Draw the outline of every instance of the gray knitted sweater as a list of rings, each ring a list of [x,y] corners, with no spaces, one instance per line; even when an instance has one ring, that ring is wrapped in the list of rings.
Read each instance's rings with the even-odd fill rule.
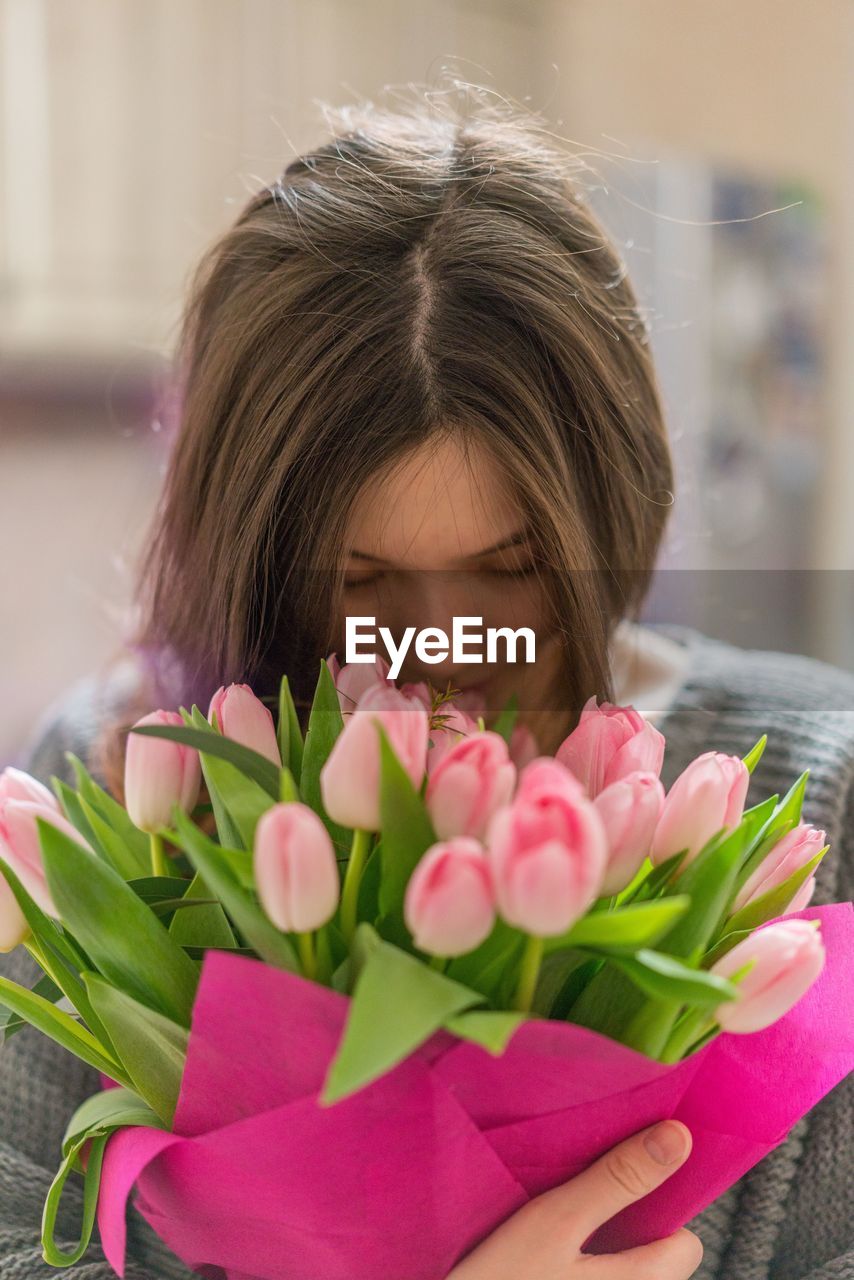
[[[660,629],[689,648],[687,675],[660,727],[666,736],[665,785],[696,755],[709,748],[743,755],[766,730],[770,741],[751,783],[750,804],[774,792],[784,793],[804,767],[811,769],[803,818],[826,830],[832,849],[819,868],[814,905],[853,898],[854,883],[854,676],[814,660],[774,652],[748,651],[710,639],[689,628],[663,625]],[[854,1280],[854,1081],[851,1076],[826,1096],[774,1151],[689,1224],[704,1243],[704,1258],[696,1277],[709,1280]],[[56,1274],[41,1258],[39,1237],[42,1202],[58,1162],[62,1132],[76,1104],[99,1087],[98,1075],[32,1029],[26,1027],[0,1049],[0,1280],[35,1280]],[[38,737],[25,768],[48,784],[52,774],[72,780],[63,752],[69,748],[82,758],[105,710],[117,703],[117,690],[89,677],[75,685]],[[132,1205],[128,1210],[129,1236],[127,1275],[130,1280],[188,1277],[189,1271],[171,1256]],[[39,972],[27,952],[20,948],[0,958],[0,972],[30,985]],[[113,1274],[96,1241],[73,1273],[82,1280],[107,1280]],[[57,1234],[69,1246],[81,1212],[78,1187],[69,1183],[64,1197],[71,1213],[61,1219]]]

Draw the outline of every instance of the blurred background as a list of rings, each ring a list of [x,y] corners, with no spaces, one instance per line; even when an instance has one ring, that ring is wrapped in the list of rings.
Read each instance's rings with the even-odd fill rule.
[[[0,766],[19,757],[40,719],[74,680],[96,669],[116,648],[135,555],[158,493],[165,459],[156,395],[169,359],[185,284],[197,256],[257,187],[274,179],[293,155],[325,138],[321,103],[383,97],[409,82],[431,85],[446,70],[541,113],[558,136],[590,157],[600,176],[593,202],[619,244],[649,317],[678,469],[678,501],[647,616],[682,621],[742,644],[799,651],[854,670],[854,425],[854,4],[849,0],[692,0],[325,0],[0,0],[0,686]]]

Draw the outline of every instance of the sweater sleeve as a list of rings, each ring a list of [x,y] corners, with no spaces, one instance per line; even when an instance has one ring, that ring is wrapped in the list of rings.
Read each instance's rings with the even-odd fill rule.
[[[40,1239],[43,1202],[61,1159],[61,1143],[65,1128],[78,1104],[101,1088],[98,1073],[34,1028],[25,1026],[0,1045],[0,1280],[55,1280],[58,1270],[43,1260]],[[174,1256],[131,1204],[128,1210],[127,1280],[185,1280],[194,1275]],[[72,782],[73,770],[62,754],[69,748],[85,760],[85,741],[81,740],[78,720],[59,712],[43,727],[24,767],[48,786],[52,774]],[[82,1215],[82,1179],[73,1173],[65,1185],[56,1227],[56,1242],[67,1251],[77,1243]],[[21,946],[9,953],[0,953],[0,974],[30,988],[42,973],[25,948]],[[105,1258],[95,1229],[87,1252],[72,1270],[76,1280],[115,1280],[115,1273]]]
[[[770,1275],[776,1280],[854,1280],[854,1084],[854,1074],[849,1074],[806,1116],[795,1170],[782,1211],[782,1218]],[[837,860],[833,888],[822,896],[838,901],[851,901],[854,896],[854,784],[850,785],[841,805],[840,821],[829,856]]]

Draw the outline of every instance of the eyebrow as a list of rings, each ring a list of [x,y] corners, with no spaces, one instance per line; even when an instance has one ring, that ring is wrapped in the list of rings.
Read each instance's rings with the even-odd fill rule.
[[[522,528],[489,547],[461,559],[465,561],[477,560],[499,551],[524,543],[529,538],[529,530]],[[350,553],[353,557],[364,560],[387,565],[391,562],[358,550],[352,549]]]

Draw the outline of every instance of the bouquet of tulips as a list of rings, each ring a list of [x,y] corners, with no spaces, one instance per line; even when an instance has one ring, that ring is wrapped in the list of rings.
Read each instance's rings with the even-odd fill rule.
[[[464,1254],[528,1198],[571,1177],[629,1133],[672,1115],[692,1129],[693,1154],[668,1183],[600,1228],[586,1245],[593,1252],[643,1243],[676,1230],[765,1155],[852,1066],[851,903],[809,908],[816,867],[827,850],[824,833],[800,821],[806,773],[787,792],[745,809],[748,785],[765,739],[743,759],[707,750],[665,792],[660,779],[665,740],[635,709],[590,701],[555,757],[540,756],[509,705],[490,730],[447,690],[390,684],[385,666],[342,666],[323,660],[304,737],[285,677],[275,718],[246,684],[220,688],[207,710],[154,711],[132,727],[126,751],[125,805],[104,791],[72,754],[77,788],[53,778],[54,792],[15,768],[0,775],[0,945],[25,945],[44,973],[32,991],[0,978],[6,1037],[27,1021],[99,1071],[103,1087],[71,1117],[43,1217],[43,1257],[60,1267],[84,1255],[96,1222],[107,1259],[123,1275],[127,1197],[188,1267],[218,1266],[233,1280],[441,1280]],[[84,1218],[77,1248],[63,1252],[53,1238],[58,1201],[71,1174],[85,1179]]]

